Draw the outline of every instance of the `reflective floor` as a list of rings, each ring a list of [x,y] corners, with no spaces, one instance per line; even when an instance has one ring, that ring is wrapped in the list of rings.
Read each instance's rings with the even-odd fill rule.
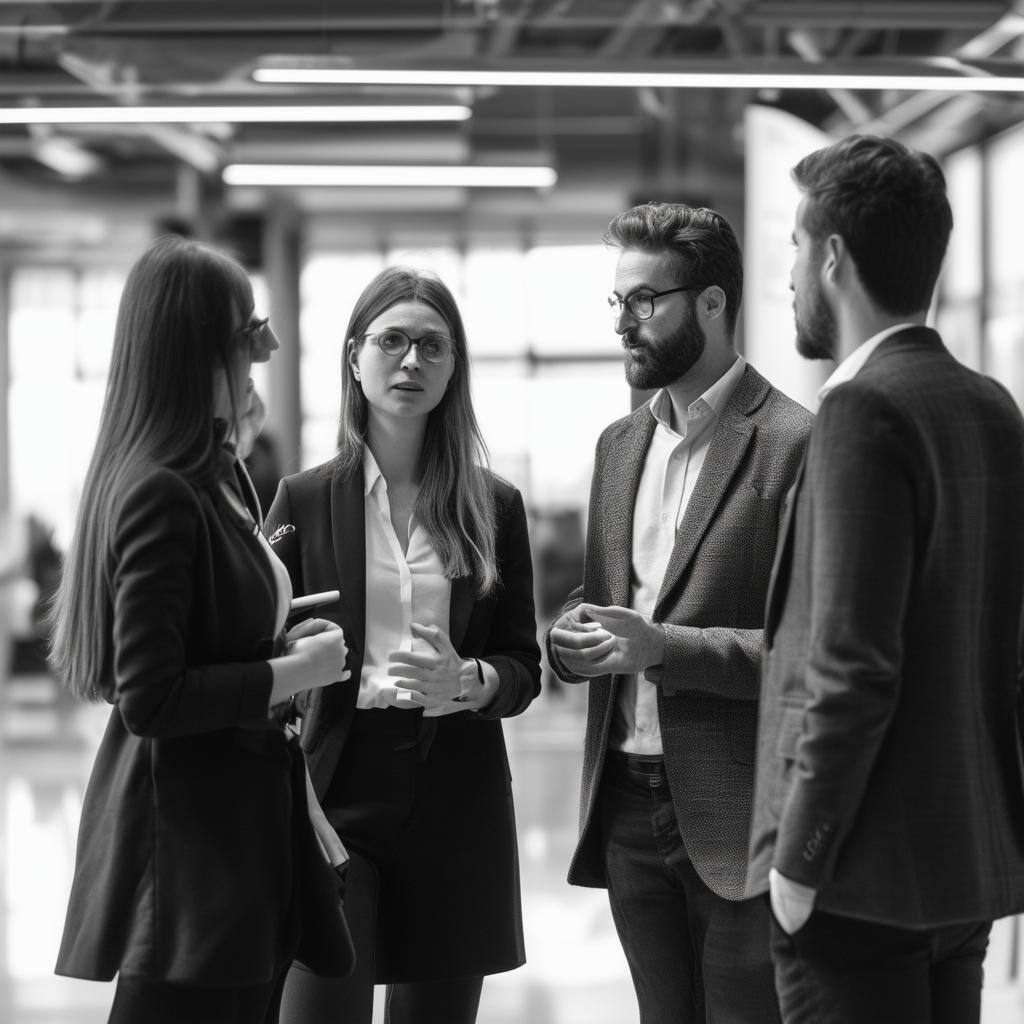
[[[0,691],[0,994],[0,1021],[4,1024],[103,1024],[112,994],[112,985],[56,978],[52,972],[72,870],[74,843],[84,785],[107,713],[105,708],[81,707],[61,698],[46,676],[17,676]],[[528,963],[521,970],[487,979],[479,1019],[481,1024],[624,1024],[638,1020],[631,985],[610,919],[604,891],[571,888],[563,881],[575,834],[584,691],[578,687],[559,694],[545,694],[526,715],[506,723],[517,803]],[[1024,953],[1024,931],[1013,920],[997,923],[986,965],[984,1024],[1017,1024],[1024,1016],[1024,992],[1019,981]]]

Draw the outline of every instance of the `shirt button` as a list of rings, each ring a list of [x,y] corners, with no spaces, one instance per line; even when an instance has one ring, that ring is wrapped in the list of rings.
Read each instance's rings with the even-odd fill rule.
[[[668,514],[662,514],[661,518],[662,522],[667,522],[668,518]]]

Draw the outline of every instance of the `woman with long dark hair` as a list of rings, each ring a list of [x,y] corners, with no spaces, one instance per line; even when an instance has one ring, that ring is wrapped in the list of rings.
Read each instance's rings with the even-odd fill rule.
[[[283,627],[291,596],[289,577],[258,531],[259,509],[231,447],[258,402],[249,375],[252,361],[265,361],[279,345],[267,321],[254,316],[251,283],[238,263],[201,243],[169,236],[153,243],[128,274],[119,309],[110,372],[99,429],[53,614],[52,666],[74,694],[114,705],[85,795],[73,883],[57,973],[98,980],[119,976],[109,1021],[119,1024],[269,1024],[276,1021],[283,978],[301,939],[323,949],[344,939],[343,922],[330,891],[332,877],[309,825],[302,760],[286,741],[280,713],[295,693],[341,681],[346,653],[342,630],[325,620],[308,620],[285,637]],[[320,958],[319,969],[343,971],[343,945],[342,956]]]
[[[371,280],[354,307],[345,336],[338,453],[330,462],[282,481],[267,521],[268,536],[289,571],[296,594],[340,589],[340,603],[323,613],[345,627],[354,686],[314,692],[305,699],[301,739],[317,797],[351,855],[345,907],[356,950],[356,972],[344,983],[316,977],[297,963],[286,985],[282,1011],[291,1024],[370,1024],[374,983],[387,984],[386,1019],[390,1024],[473,1024],[485,975],[515,968],[524,962],[517,854],[509,769],[500,719],[523,712],[540,690],[527,520],[519,491],[490,472],[470,400],[468,348],[462,321],[450,291],[435,276],[393,267]]]

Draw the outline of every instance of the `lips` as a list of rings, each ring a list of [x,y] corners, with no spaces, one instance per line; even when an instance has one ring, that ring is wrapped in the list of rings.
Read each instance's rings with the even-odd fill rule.
[[[424,390],[421,386],[413,382],[405,381],[394,384],[392,389],[405,391],[420,392]]]

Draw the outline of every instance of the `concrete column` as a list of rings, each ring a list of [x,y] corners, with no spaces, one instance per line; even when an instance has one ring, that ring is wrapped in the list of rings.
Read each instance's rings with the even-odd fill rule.
[[[264,272],[268,291],[273,326],[281,345],[271,364],[266,431],[272,436],[280,456],[282,473],[294,473],[300,468],[302,419],[299,366],[300,362],[300,300],[299,289],[302,222],[299,213],[289,204],[282,201],[272,203],[266,213],[262,247]]]

